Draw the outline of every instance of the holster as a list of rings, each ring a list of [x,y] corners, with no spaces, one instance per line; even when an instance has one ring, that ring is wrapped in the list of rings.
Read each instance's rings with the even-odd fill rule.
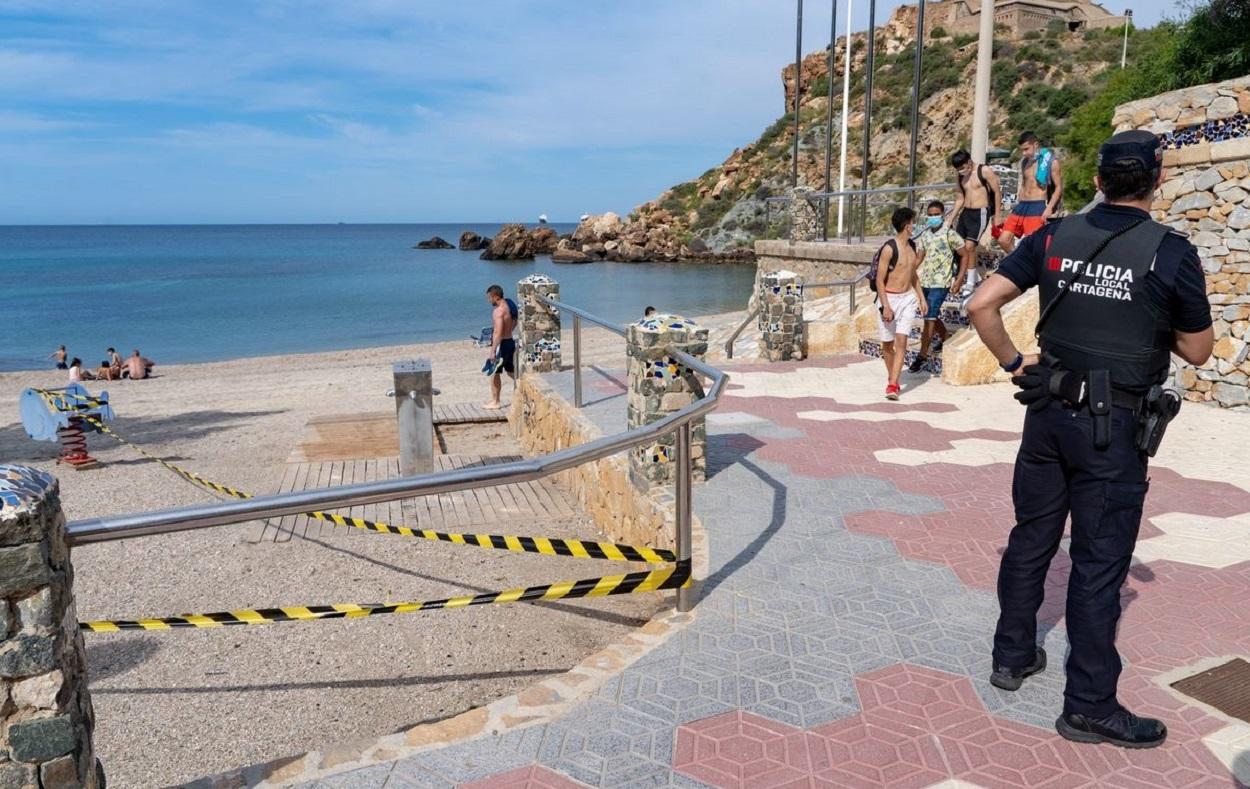
[[[1111,445],[1111,424],[1112,392],[1109,370],[1092,370],[1087,374],[1088,396],[1088,406],[1092,415],[1093,441],[1096,450],[1105,450]]]
[[[1137,449],[1152,458],[1157,452],[1168,426],[1178,413],[1182,402],[1179,394],[1174,390],[1155,385],[1145,395],[1139,417],[1137,440]]]

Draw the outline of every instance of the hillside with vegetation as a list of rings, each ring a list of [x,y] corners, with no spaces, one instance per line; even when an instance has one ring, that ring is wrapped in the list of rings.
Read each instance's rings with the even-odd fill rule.
[[[1065,156],[1069,174],[1068,207],[1079,207],[1092,197],[1092,162],[1098,143],[1110,134],[1111,115],[1116,104],[1179,87],[1236,76],[1250,71],[1249,0],[1215,0],[1193,9],[1185,23],[1166,22],[1149,29],[1131,29],[1128,39],[1129,68],[1120,70],[1123,29],[1069,31],[1061,24],[1015,37],[1000,27],[993,54],[990,146],[1013,149],[1019,132],[1030,129]],[[634,212],[633,219],[659,212],[681,240],[696,249],[726,250],[749,246],[754,239],[779,234],[781,223],[768,221],[764,199],[784,192],[790,181],[794,118],[792,110],[782,115],[756,139],[695,179],[676,185]],[[950,180],[946,159],[953,150],[969,147],[977,41],[973,36],[953,37],[934,27],[924,47],[917,171],[918,183]],[[913,59],[914,7],[899,9],[876,33],[869,183],[873,187],[907,183]],[[825,126],[830,78],[827,49],[805,57],[799,72],[799,182],[819,187],[824,183]],[[858,33],[851,40],[852,86],[848,126],[848,188],[860,185],[867,37]],[[836,45],[833,184],[837,182],[843,54],[847,43],[843,37]],[[794,64],[781,73],[787,107],[793,107]]]

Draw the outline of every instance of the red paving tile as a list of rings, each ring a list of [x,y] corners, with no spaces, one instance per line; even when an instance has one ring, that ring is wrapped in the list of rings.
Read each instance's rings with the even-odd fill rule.
[[[751,787],[800,786],[870,788],[926,787],[952,777],[988,788],[1047,787],[1057,789],[1100,786],[1199,787],[1229,786],[1225,769],[1198,740],[1221,724],[1195,710],[1187,713],[1166,692],[1137,678],[1127,682],[1130,697],[1143,711],[1166,714],[1173,734],[1165,746],[1149,751],[1128,751],[1107,746],[1087,746],[1068,743],[1052,731],[998,718],[986,712],[968,678],[909,664],[899,664],[856,677],[855,684],[863,711],[859,715],[806,731],[738,711],[696,721],[678,728],[673,766],[678,772],[717,787]]]
[[[1049,732],[993,717],[984,711],[966,679],[909,667],[895,675],[892,669],[856,679],[865,713],[813,732],[841,748],[828,764],[837,776],[830,785],[905,785],[928,778],[931,754],[909,734],[920,731],[937,737],[951,775],[985,786],[1085,786],[1229,786],[1228,774],[1199,740],[1224,724],[1152,683],[1151,677],[1214,655],[1250,653],[1250,562],[1219,570],[1166,561],[1134,566],[1122,595],[1124,610],[1118,643],[1128,664],[1121,682],[1121,699],[1137,712],[1167,719],[1172,734],[1165,748],[1131,754],[1117,749],[1074,747]],[[969,587],[994,590],[1000,556],[1013,520],[1010,496],[1012,469],[1008,463],[974,467],[937,463],[918,468],[877,462],[874,451],[898,447],[934,451],[950,448],[953,440],[974,437],[1000,440],[1019,436],[1003,430],[951,431],[912,421],[882,422],[801,420],[794,414],[807,410],[934,410],[935,426],[946,406],[922,409],[916,404],[845,405],[828,398],[734,398],[731,391],[727,409],[751,413],[803,432],[803,438],[768,440],[753,453],[755,458],[785,465],[793,473],[815,479],[861,474],[888,479],[902,491],[941,499],[946,511],[917,517],[881,511],[859,513],[845,519],[850,530],[889,538],[904,556],[948,566]],[[1153,468],[1140,539],[1161,534],[1145,519],[1170,511],[1225,518],[1250,511],[1250,493],[1228,484],[1186,478],[1169,469]],[[1040,618],[1048,622],[1062,621],[1069,559],[1061,550],[1052,565]],[[891,754],[898,754],[899,774],[871,773]]]
[[[539,765],[529,765],[476,781],[459,785],[460,789],[585,789],[585,785]]]

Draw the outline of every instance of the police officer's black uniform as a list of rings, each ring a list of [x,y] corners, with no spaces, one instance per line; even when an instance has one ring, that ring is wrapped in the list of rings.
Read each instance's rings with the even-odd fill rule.
[[[1060,733],[1072,739],[1144,746],[1160,743],[1167,733],[1160,722],[1134,719],[1117,702],[1116,689],[1122,663],[1114,645],[1121,593],[1136,540],[1147,486],[1147,454],[1139,449],[1139,428],[1146,395],[1155,395],[1168,374],[1174,330],[1199,333],[1212,324],[1203,273],[1196,251],[1184,236],[1150,220],[1146,212],[1131,207],[1102,204],[1086,214],[1054,222],[1023,240],[997,271],[1023,291],[1037,284],[1042,315],[1039,337],[1045,365],[1030,369],[1016,398],[1030,402],[1012,483],[1016,522],[1002,560],[998,584],[1001,613],[994,639],[994,685],[1014,690],[1026,676],[1045,668],[1045,653],[1036,646],[1037,613],[1043,600],[1045,578],[1070,513],[1072,523],[1066,621],[1070,647]],[[1129,159],[1150,170],[1161,164],[1158,140],[1143,131],[1114,136],[1103,148],[1104,161]],[[1112,731],[1128,735],[1087,737],[1087,722],[1111,719]]]

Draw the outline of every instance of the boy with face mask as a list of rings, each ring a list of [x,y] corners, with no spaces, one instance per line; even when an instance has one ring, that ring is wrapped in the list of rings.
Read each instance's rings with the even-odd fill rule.
[[[945,203],[934,199],[927,205],[924,230],[916,240],[917,246],[926,253],[918,272],[920,284],[927,307],[924,317],[919,354],[910,366],[909,371],[915,373],[920,371],[926,362],[935,333],[938,339],[937,349],[949,337],[949,331],[940,318],[941,308],[952,287],[959,264],[957,258],[964,242],[956,231],[944,224]]]

